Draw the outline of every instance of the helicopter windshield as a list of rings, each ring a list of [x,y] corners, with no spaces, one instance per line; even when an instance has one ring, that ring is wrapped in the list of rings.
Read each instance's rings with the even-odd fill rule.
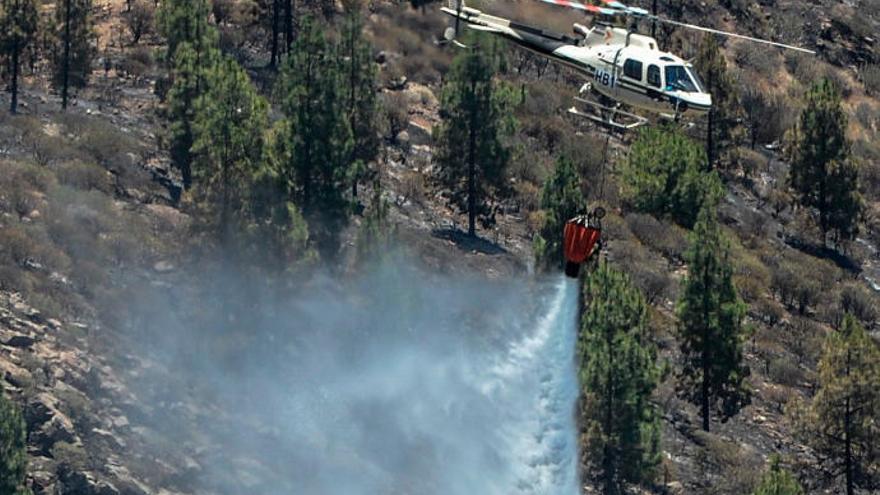
[[[691,76],[690,72],[683,66],[679,65],[670,65],[665,67],[665,71],[667,90],[679,90],[687,92],[700,92],[699,86]]]
[[[705,92],[705,86],[703,82],[700,78],[696,70],[691,66],[687,66],[686,69],[691,78],[695,83],[697,87],[697,91],[701,92]]]

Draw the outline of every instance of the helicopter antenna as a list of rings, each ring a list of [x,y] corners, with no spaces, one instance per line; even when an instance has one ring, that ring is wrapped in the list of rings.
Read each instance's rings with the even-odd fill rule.
[[[652,20],[652,25],[651,36],[656,39],[656,27],[657,23],[656,20]],[[653,0],[652,9],[652,14],[655,18],[657,15],[657,6],[658,0]]]
[[[663,23],[694,30],[726,36],[797,51],[815,55],[815,51],[792,45],[720,30],[674,20],[658,16],[638,7],[631,7],[616,0],[602,0],[606,7],[592,6],[569,0],[539,0],[546,3],[592,13],[613,16],[627,16],[650,20],[656,23]]]

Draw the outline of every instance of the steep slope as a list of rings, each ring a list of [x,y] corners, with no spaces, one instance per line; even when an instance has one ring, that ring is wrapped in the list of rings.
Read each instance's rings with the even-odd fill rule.
[[[162,44],[153,33],[133,48],[122,30],[123,1],[98,5],[99,48],[108,65],[95,68],[92,85],[79,94],[74,107],[62,115],[40,69],[26,79],[22,115],[0,121],[1,210],[0,361],[5,390],[26,410],[32,485],[36,493],[152,493],[193,493],[205,468],[195,456],[215,446],[199,438],[180,446],[173,436],[157,434],[151,419],[156,409],[171,411],[194,422],[216,421],[219,426],[237,424],[209,407],[209,396],[162,403],[163,387],[143,388],[138,377],[159,375],[185,390],[172,370],[138,352],[145,343],[126,326],[133,316],[160,321],[169,312],[166,299],[146,299],[132,312],[132,288],[148,286],[169,292],[192,275],[185,239],[189,217],[175,205],[180,183],[161,143],[164,123],[154,113],[161,105],[153,90],[161,74],[150,54]],[[741,149],[738,162],[725,171],[727,192],[720,214],[737,242],[738,285],[749,305],[754,334],[745,347],[756,394],[751,406],[710,434],[700,433],[695,408],[677,398],[671,379],[656,399],[664,411],[665,489],[680,493],[748,493],[769,453],[781,453],[811,490],[830,489],[831,483],[808,465],[814,454],[793,436],[784,413],[790,398],[812,394],[820,342],[855,300],[867,325],[875,332],[880,260],[877,255],[880,161],[877,89],[870,93],[870,69],[878,65],[877,2],[825,2],[662,2],[665,15],[819,48],[817,60],[761,51],[731,41],[724,46],[728,61],[742,88],[751,85],[786,99],[786,122],[793,122],[806,82],[822,74],[833,78],[842,88],[869,209],[865,233],[845,257],[803,247],[811,232],[788,206],[783,190],[788,169],[777,149]],[[445,22],[431,5],[420,12],[404,4],[376,3],[368,26],[381,68],[386,114],[396,110],[405,127],[386,139],[381,173],[401,240],[432,270],[502,277],[528,270],[531,235],[537,223],[539,186],[558,152],[569,151],[581,157],[587,197],[609,203],[613,212],[606,223],[609,259],[631,273],[653,303],[656,337],[668,359],[676,360],[673,310],[683,266],[684,232],[666,221],[629,212],[616,196],[615,161],[626,154],[627,138],[613,140],[605,164],[602,133],[580,127],[562,116],[578,78],[529,54],[511,50],[507,79],[521,86],[528,97],[518,110],[520,151],[510,176],[517,194],[498,203],[497,226],[472,241],[459,233],[464,217],[446,206],[445,192],[433,182],[431,128],[439,122],[437,94],[453,52],[433,43]],[[486,5],[565,30],[574,17],[524,2],[512,6],[495,2]],[[230,44],[260,82],[265,49],[254,28],[252,38]],[[664,35],[664,42],[691,57],[700,37],[676,31]],[[243,27],[228,21],[226,37]],[[346,240],[350,246],[359,220],[355,220]]]

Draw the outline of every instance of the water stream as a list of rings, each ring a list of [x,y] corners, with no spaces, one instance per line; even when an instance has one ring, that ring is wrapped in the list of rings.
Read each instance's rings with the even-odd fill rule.
[[[351,287],[316,288],[278,311],[262,311],[263,318],[249,332],[257,337],[255,348],[237,347],[232,364],[204,351],[219,340],[216,329],[189,341],[181,336],[188,331],[167,323],[162,328],[172,333],[176,353],[191,347],[198,350],[166,359],[176,376],[185,378],[198,420],[186,422],[179,413],[155,416],[156,428],[171,431],[180,445],[194,446],[201,469],[192,491],[199,494],[259,494],[373,495],[378,494],[463,495],[574,495],[578,493],[576,429],[573,412],[578,391],[574,360],[578,286],[562,277],[546,281],[516,280],[495,283],[411,274],[390,276],[380,272]],[[201,398],[210,396],[214,402],[209,408]]]

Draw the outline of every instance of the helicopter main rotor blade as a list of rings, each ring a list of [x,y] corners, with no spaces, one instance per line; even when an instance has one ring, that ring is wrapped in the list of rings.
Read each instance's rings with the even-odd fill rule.
[[[606,5],[624,15],[628,15],[686,28],[750,41],[793,50],[815,55],[815,51],[792,45],[739,34],[706,27],[665,18],[655,15],[644,9],[626,5],[617,0],[602,0]]]
[[[645,9],[629,6],[617,0],[602,0],[606,8],[581,3],[568,0],[540,0],[542,2],[582,11],[612,16],[619,15],[636,17],[686,28],[740,39],[815,55],[815,51],[792,45],[720,30],[673,20],[654,15]]]
[[[797,51],[809,54],[816,55],[815,51],[800,47],[783,43],[748,36],[739,34],[682,22],[651,15],[645,16],[646,19],[695,30],[746,40],[753,42],[774,46]]]

